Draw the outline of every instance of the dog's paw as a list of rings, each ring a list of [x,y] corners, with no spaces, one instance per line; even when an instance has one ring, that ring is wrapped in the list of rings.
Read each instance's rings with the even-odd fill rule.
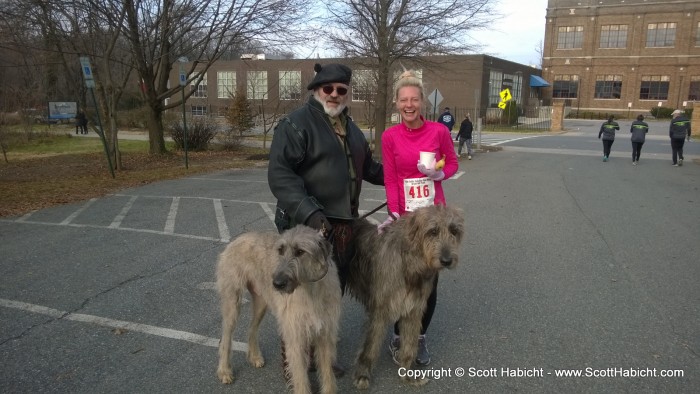
[[[365,376],[355,376],[353,383],[353,384],[356,388],[360,390],[364,390],[368,389],[370,384],[369,377]]]
[[[413,386],[419,387],[422,386],[426,385],[430,380],[431,379],[423,378],[414,378],[405,376],[401,379],[405,382]]]
[[[234,379],[233,375],[231,370],[218,370],[217,373],[218,377],[223,384],[229,384],[233,383]]]
[[[252,356],[248,355],[248,361],[250,365],[256,368],[260,368],[264,366],[265,365],[265,361],[263,357],[261,356]]]

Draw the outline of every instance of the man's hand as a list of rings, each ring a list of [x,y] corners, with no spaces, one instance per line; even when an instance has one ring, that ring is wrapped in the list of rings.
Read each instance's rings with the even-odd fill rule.
[[[332,226],[323,213],[320,210],[313,213],[309,218],[306,223],[307,226],[311,227],[320,231],[323,233],[324,237],[328,238],[332,232]]]

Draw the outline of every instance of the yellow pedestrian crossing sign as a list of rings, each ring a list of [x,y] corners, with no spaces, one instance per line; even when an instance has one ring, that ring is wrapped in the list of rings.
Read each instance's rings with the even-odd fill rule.
[[[501,102],[505,103],[506,102],[512,99],[512,97],[509,89],[506,88],[499,93],[500,94]]]
[[[506,106],[506,103],[504,102],[499,102],[498,105],[499,108],[503,110],[505,110]]]

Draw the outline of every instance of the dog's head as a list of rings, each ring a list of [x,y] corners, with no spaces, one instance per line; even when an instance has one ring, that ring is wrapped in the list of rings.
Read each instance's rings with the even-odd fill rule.
[[[318,231],[303,225],[299,225],[282,233],[274,247],[278,257],[278,265],[272,277],[274,287],[280,292],[291,293],[302,283],[316,282],[324,278],[328,272],[331,261],[332,246]]]
[[[410,241],[419,248],[428,269],[433,270],[439,270],[443,268],[453,268],[458,264],[460,246],[464,231],[464,218],[461,210],[443,205],[435,205],[418,209],[406,217]]]

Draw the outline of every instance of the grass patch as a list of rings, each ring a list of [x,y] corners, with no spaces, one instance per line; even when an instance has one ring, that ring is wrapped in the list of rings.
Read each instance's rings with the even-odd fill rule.
[[[115,172],[115,179],[111,177],[100,138],[82,138],[63,135],[43,135],[39,138],[31,139],[23,143],[15,141],[10,146],[7,163],[0,156],[0,217],[21,215],[31,211],[61,204],[72,203],[115,193],[120,190],[162,180],[172,179],[220,170],[266,165],[267,151],[261,149],[244,146],[235,151],[214,150],[199,152],[188,152],[189,170],[184,167],[184,151],[171,151],[163,155],[148,155],[148,141],[120,140],[120,148],[122,155],[123,169]]]

